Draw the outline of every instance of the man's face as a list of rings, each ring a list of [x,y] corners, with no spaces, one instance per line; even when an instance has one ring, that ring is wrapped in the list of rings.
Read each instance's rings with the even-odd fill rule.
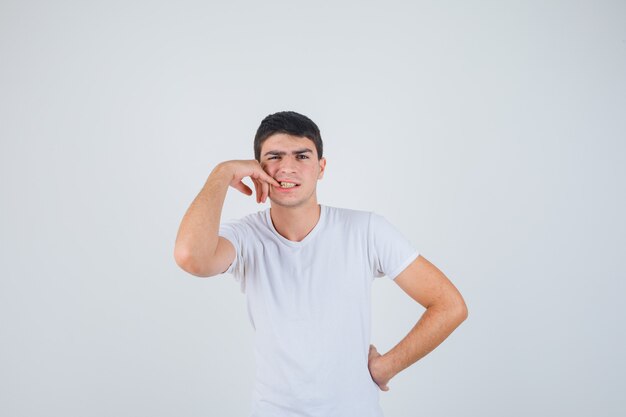
[[[296,187],[288,188],[276,187],[270,184],[269,197],[272,202],[281,206],[294,207],[306,205],[310,203],[317,204],[316,190],[317,180],[323,177],[326,162],[325,158],[318,160],[317,151],[313,141],[305,137],[300,137],[282,133],[272,135],[263,142],[260,155],[260,163],[265,172],[278,181],[297,183]]]

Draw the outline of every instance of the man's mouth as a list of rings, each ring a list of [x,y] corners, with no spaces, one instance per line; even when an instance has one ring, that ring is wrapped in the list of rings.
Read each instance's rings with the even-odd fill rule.
[[[294,188],[299,186],[300,185],[292,182],[286,182],[282,181],[280,182],[281,188]]]
[[[274,188],[285,189],[289,189],[294,188],[300,186],[300,184],[290,180],[282,180],[276,179],[276,180],[280,185],[280,187],[276,187]]]

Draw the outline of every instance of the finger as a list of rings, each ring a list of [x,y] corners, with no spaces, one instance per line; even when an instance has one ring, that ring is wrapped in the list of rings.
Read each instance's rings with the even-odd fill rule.
[[[253,181],[255,186],[256,196],[256,202],[259,203],[260,203],[261,199],[261,197],[259,189],[260,185],[258,180],[254,178],[252,178]]]
[[[252,194],[252,190],[245,184],[241,181],[232,186],[234,188],[243,193],[243,194],[250,195]]]
[[[277,181],[272,177],[265,173],[263,173],[261,177],[267,182],[268,182],[275,186],[280,187],[280,183]]]
[[[260,180],[256,180],[255,184],[256,188],[258,203],[261,204],[263,200],[263,182]]]
[[[267,201],[267,196],[269,192],[269,188],[270,188],[269,184],[265,182],[264,181],[261,185],[263,188],[263,200],[264,204],[266,199]]]

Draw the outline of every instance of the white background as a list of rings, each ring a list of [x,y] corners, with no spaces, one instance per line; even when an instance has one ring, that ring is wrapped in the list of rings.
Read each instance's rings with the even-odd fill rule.
[[[66,416],[247,416],[254,373],[252,335],[243,297],[230,274],[203,280],[184,273],[173,261],[174,240],[182,216],[213,168],[220,160],[253,158],[253,136],[261,120],[270,113],[289,109],[307,115],[320,126],[328,162],[325,177],[318,184],[318,200],[326,205],[376,211],[397,226],[462,291],[470,316],[441,346],[394,378],[380,399],[386,416],[623,416],[626,412],[624,297],[626,139],[626,4],[621,1],[272,2],[144,1],[1,1],[0,6],[0,275],[0,415],[13,417]],[[373,342],[384,354],[410,330],[424,310],[385,277],[373,283]],[[230,188],[222,218],[236,218],[267,207]]]

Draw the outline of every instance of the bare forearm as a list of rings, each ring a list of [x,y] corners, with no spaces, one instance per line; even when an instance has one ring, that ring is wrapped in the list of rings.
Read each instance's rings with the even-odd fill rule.
[[[386,369],[387,375],[391,378],[429,353],[445,340],[466,318],[466,313],[457,307],[449,307],[442,305],[440,306],[431,306],[426,310],[413,328],[400,342],[389,351],[381,357],[381,362]]]
[[[229,186],[233,176],[231,171],[224,168],[223,164],[218,164],[210,174],[202,189],[193,201],[182,219],[176,238],[175,249],[175,259],[193,264],[194,260],[206,258],[209,254],[214,253],[218,242],[218,235],[222,209]]]

